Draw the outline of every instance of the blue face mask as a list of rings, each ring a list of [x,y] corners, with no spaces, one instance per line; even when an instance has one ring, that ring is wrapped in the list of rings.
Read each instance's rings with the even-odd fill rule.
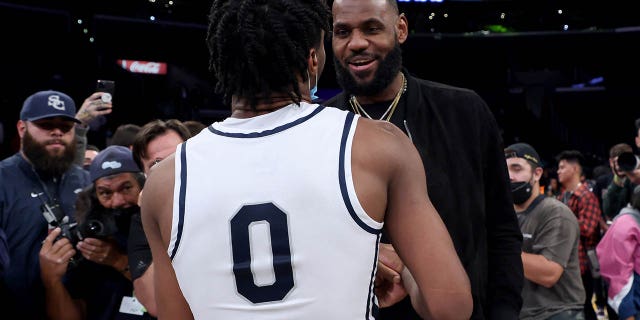
[[[317,82],[318,84],[318,76],[316,73],[316,83],[314,87],[312,89],[310,86],[310,82],[309,83],[310,93],[311,97],[311,101],[313,101],[319,98],[317,95],[315,95],[318,89]],[[310,75],[309,77],[310,79]],[[310,80],[309,78],[309,82]]]

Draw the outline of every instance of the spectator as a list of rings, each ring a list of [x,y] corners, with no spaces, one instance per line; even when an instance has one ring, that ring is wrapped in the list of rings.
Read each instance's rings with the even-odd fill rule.
[[[30,96],[25,100],[21,110],[17,128],[21,143],[20,152],[0,162],[0,229],[6,233],[8,244],[10,264],[0,279],[0,286],[3,308],[2,312],[6,315],[18,315],[22,319],[45,319],[45,301],[44,290],[40,276],[40,266],[38,260],[38,253],[48,231],[48,221],[55,225],[63,219],[73,223],[76,193],[90,183],[88,172],[74,164],[76,146],[75,133],[75,124],[81,122],[77,119],[75,104],[72,98],[62,92],[54,91],[40,91]],[[52,215],[43,216],[43,209],[45,204],[52,209]]]
[[[139,131],[140,131],[141,127],[137,125],[133,124],[124,124],[119,126],[118,126],[111,139],[108,145],[117,145],[124,146],[131,149],[136,136]]]

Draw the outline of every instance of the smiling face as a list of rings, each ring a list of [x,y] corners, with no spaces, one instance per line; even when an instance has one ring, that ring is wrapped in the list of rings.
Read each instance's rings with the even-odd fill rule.
[[[372,95],[389,86],[400,70],[402,62],[400,46],[406,40],[408,28],[406,18],[402,15],[385,0],[336,0],[333,4],[333,31],[332,44],[334,55],[334,59],[338,81],[345,90],[357,95]]]

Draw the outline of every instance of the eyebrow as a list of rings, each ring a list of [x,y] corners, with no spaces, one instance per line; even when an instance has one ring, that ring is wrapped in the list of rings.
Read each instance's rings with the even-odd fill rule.
[[[363,21],[356,24],[358,26],[374,24],[377,24],[384,25],[384,21],[378,18],[370,18],[368,19]],[[337,21],[338,22],[334,22],[334,28],[339,27],[346,27],[352,25],[350,24],[345,22]]]

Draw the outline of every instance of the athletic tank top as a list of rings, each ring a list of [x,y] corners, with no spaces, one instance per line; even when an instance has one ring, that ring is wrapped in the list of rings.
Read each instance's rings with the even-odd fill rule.
[[[271,113],[248,119],[229,119],[212,125],[176,148],[175,178],[172,232],[168,250],[180,287],[196,319],[254,320],[319,319],[375,319],[378,309],[373,287],[381,225],[367,215],[356,197],[351,172],[351,146],[358,118],[353,113],[302,102],[300,106],[293,104]]]

